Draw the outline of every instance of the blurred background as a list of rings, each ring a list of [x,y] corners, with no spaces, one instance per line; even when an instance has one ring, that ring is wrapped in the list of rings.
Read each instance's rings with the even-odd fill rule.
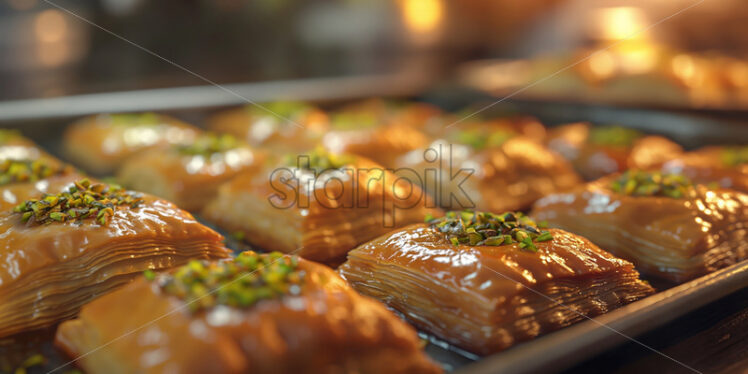
[[[658,68],[663,53],[669,57],[686,56],[672,61],[676,76],[687,86],[702,78],[694,67],[700,56],[715,56],[730,72],[719,90],[744,91],[748,86],[748,69],[744,63],[748,50],[748,8],[743,0],[612,1],[608,0],[357,0],[179,0],[0,0],[0,101],[141,89],[201,85],[206,82],[98,28],[95,24],[215,82],[232,83],[396,73],[424,75],[434,85],[455,79],[478,88],[500,92],[547,74],[545,69],[506,65],[507,61],[550,58],[549,66],[564,67],[589,50],[620,42],[607,55],[595,55],[588,64],[595,79],[580,73],[588,85],[615,73],[644,74]],[[738,99],[727,99],[723,91],[719,102],[695,99],[692,105],[743,106]],[[558,83],[545,87],[543,93],[557,94]],[[649,26],[686,8],[683,12],[649,29]]]

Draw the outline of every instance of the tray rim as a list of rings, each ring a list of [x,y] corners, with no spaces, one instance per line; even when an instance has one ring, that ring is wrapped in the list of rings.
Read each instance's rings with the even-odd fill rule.
[[[629,340],[615,331],[633,337],[661,326],[696,309],[707,305],[748,286],[748,259],[728,267],[662,291],[607,313],[594,317],[594,321],[588,320],[569,326],[496,354],[484,357],[455,371],[458,374],[477,374],[503,372],[514,373],[558,372],[624,343]]]

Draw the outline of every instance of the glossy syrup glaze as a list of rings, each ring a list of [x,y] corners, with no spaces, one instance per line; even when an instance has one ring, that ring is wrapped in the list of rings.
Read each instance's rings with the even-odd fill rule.
[[[88,171],[101,174],[115,172],[127,158],[149,148],[167,146],[171,144],[186,144],[192,142],[198,135],[200,130],[177,119],[162,115],[151,114],[144,123],[139,123],[135,120],[129,121],[117,120],[118,116],[126,116],[130,114],[102,114],[84,118],[69,126],[64,134],[63,145],[66,153],[73,162]],[[150,115],[145,113],[140,115]]]
[[[638,135],[628,143],[612,144],[596,143],[591,140],[592,125],[588,123],[574,123],[556,127],[549,132],[548,143],[549,147],[563,156],[571,162],[576,170],[587,180],[593,180],[609,174],[632,168],[649,168],[660,164],[682,154],[683,150],[679,145],[661,136],[650,136]],[[613,141],[621,141],[614,138]]]
[[[117,181],[132,189],[151,193],[174,202],[179,206],[189,211],[198,212],[204,207],[207,202],[215,196],[220,185],[241,173],[252,173],[258,170],[263,161],[264,156],[245,144],[226,151],[208,155],[184,155],[171,148],[163,149],[156,149],[128,159],[118,173]]]
[[[190,258],[220,258],[228,256],[230,251],[224,248],[219,234],[200,224],[189,214],[169,202],[146,195],[142,204],[138,208],[117,207],[108,224],[102,226],[93,218],[43,224],[21,222],[21,214],[7,211],[0,214],[0,297],[4,301],[0,309],[0,335],[4,336],[24,330],[48,326],[62,319],[71,317],[81,305],[104,292],[125,283],[135,275],[146,269],[161,269],[183,263]]]
[[[556,229],[551,229],[554,240],[536,244],[539,251],[535,253],[520,249],[518,244],[491,246],[452,245],[443,235],[429,228],[427,224],[416,224],[376,239],[356,248],[352,256],[367,256],[373,261],[401,267],[417,272],[449,287],[453,287],[461,292],[476,293],[489,300],[507,299],[523,290],[525,286],[531,287],[560,278],[604,273],[631,266],[629,262],[616,258],[594,246],[584,238]]]
[[[22,202],[29,199],[36,198],[46,193],[53,194],[58,193],[71,186],[74,182],[83,178],[80,174],[74,172],[64,175],[57,175],[34,182],[16,183],[0,186],[0,211],[6,211],[11,209]]]
[[[554,240],[536,243],[538,252],[522,250],[517,243],[497,246],[479,245],[453,245],[442,234],[425,224],[416,224],[387,234],[358,247],[349,253],[348,261],[339,268],[339,273],[360,292],[379,298],[401,312],[419,327],[465,349],[482,354],[496,352],[513,344],[572,323],[580,317],[559,306],[553,299],[564,300],[564,304],[579,308],[581,313],[592,315],[606,311],[651,293],[652,289],[640,281],[631,263],[614,257],[583,238],[557,229],[550,230]]]
[[[61,324],[57,333],[56,344],[73,357],[85,354],[100,345],[112,341],[103,348],[81,358],[79,363],[89,373],[137,372],[156,373],[171,371],[182,373],[331,373],[346,372],[369,373],[436,373],[442,371],[422,353],[415,331],[376,301],[357,295],[331,270],[323,266],[301,260],[299,266],[306,272],[300,295],[286,295],[279,299],[265,300],[246,308],[218,306],[206,311],[191,313],[180,299],[163,294],[156,285],[141,279],[84,307],[78,319]]]
[[[423,191],[375,163],[356,156],[354,162],[339,169],[326,170],[316,175],[314,171],[288,167],[281,167],[254,175],[243,174],[222,186],[216,199],[207,206],[204,216],[231,232],[238,231],[244,233],[245,240],[261,248],[289,253],[293,252],[308,259],[325,262],[334,262],[343,259],[346,252],[357,245],[395,228],[416,222],[422,222],[427,214],[439,215],[440,211]]]
[[[748,196],[735,191],[723,189],[712,190],[704,186],[698,186],[684,198],[676,198],[657,196],[631,196],[613,192],[608,186],[617,176],[611,176],[589,184],[570,193],[550,195],[538,201],[533,208],[533,215],[538,219],[548,221],[551,225],[582,235],[614,254],[633,261],[642,272],[675,281],[683,281],[734,263],[748,257],[748,247],[745,243],[748,227]]]
[[[261,146],[272,153],[280,154],[292,151],[302,151],[307,149],[319,140],[324,132],[329,129],[329,118],[324,111],[310,106],[308,110],[286,117],[286,113],[278,113],[264,112],[259,108],[240,107],[221,112],[211,118],[208,125],[210,130],[217,132],[230,134],[244,140],[253,146]]]
[[[664,163],[662,169],[668,172],[682,173],[696,182],[706,184],[715,183],[722,187],[733,189],[743,192],[748,192],[748,164],[742,163],[734,165],[726,165],[724,153],[728,150],[728,147],[713,146],[704,148],[691,152],[687,153],[675,159]]]
[[[427,148],[411,152],[400,159],[399,164],[401,168],[412,170],[416,173],[415,183],[421,183],[430,194],[435,195],[435,186],[439,186],[438,205],[450,209],[475,209],[496,212],[527,209],[537,199],[547,194],[567,190],[580,183],[580,179],[567,161],[534,140],[519,136],[508,140],[498,147],[476,150],[466,145],[454,144],[444,140],[437,140]]]

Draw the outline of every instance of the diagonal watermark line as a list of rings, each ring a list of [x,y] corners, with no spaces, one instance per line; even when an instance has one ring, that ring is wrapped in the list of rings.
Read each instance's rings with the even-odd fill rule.
[[[648,26],[629,35],[624,38],[601,49],[596,50],[585,57],[569,65],[564,67],[553,73],[537,80],[509,94],[494,102],[451,123],[445,127],[445,129],[462,122],[512,97],[565,71],[587,60],[600,53],[608,50],[640,34],[645,32],[678,15],[702,3],[707,0],[700,0],[668,16],[663,18],[656,22]]]
[[[236,278],[231,281],[224,284],[203,295],[188,302],[182,304],[178,307],[144,324],[121,335],[63,364],[47,372],[46,374],[51,374],[72,364],[110,345],[135,333],[175,313],[182,311],[187,308],[192,304],[208,296],[212,295],[222,289],[255,273],[259,268]],[[302,246],[290,252],[270,263],[272,265],[288,256],[294,255],[304,247]]]
[[[564,304],[559,301],[516,280],[490,267],[485,268],[506,279],[516,283],[530,291],[554,303],[559,306],[572,312],[609,330],[647,349],[652,352],[657,354],[674,362],[691,371],[699,374],[703,374],[702,372],[650,346],[645,344],[638,340],[611,327],[606,324],[586,315],[571,307]]]
[[[107,33],[145,52],[188,73],[193,76],[230,94],[273,115],[298,127],[303,129],[305,127],[298,123],[277,113],[258,103],[197,73],[179,64],[164,57],[159,54],[144,47],[83,17],[70,10],[51,1],[47,0],[42,0],[46,3],[57,8],[82,21]]]

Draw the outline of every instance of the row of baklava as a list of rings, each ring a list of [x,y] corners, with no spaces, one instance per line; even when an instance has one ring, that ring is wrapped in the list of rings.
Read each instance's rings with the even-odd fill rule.
[[[676,167],[700,182],[739,185],[743,151],[723,149],[685,154],[674,142],[620,128],[597,128],[578,123],[548,131],[529,117],[455,123],[458,118],[423,104],[396,105],[370,100],[329,114],[303,104],[279,103],[253,109],[242,108],[217,115],[211,127],[234,135],[210,135],[160,115],[104,115],[84,120],[70,127],[64,143],[77,165],[100,172],[117,171],[121,183],[170,198],[258,248],[286,252],[292,256],[247,254],[216,262],[197,261],[157,276],[151,274],[84,307],[78,319],[61,324],[56,341],[91,372],[165,371],[168,367],[187,372],[300,371],[313,371],[410,372],[439,370],[420,354],[413,332],[378,304],[356,294],[328,268],[295,257],[341,265],[337,271],[356,291],[383,301],[417,327],[456,346],[478,354],[487,354],[633,301],[653,292],[625,257],[650,274],[684,280],[744,259],[745,197],[738,192],[693,184],[686,176],[672,174]],[[164,270],[192,258],[226,258],[219,236],[162,199],[92,182],[80,181],[63,193],[38,187],[54,173],[34,174],[34,194],[53,193],[16,204],[7,221],[25,240],[42,232],[71,238],[58,241],[42,238],[32,250],[11,242],[5,249],[9,273],[18,273],[20,259],[31,259],[27,252],[42,252],[57,259],[9,279],[36,279],[13,287],[20,298],[0,332],[28,329],[72,316],[83,303],[130,279],[142,269]],[[642,168],[583,184],[574,169],[589,178],[630,168]],[[541,197],[531,215],[548,221],[555,229],[513,210],[527,210]],[[51,318],[39,319],[44,301]],[[463,209],[467,203],[472,210],[444,212],[440,209]]]
[[[246,251],[232,258],[220,234],[196,221],[192,215],[167,200],[92,179],[46,153],[15,131],[1,130],[0,135],[0,193],[3,198],[0,225],[0,332],[4,344],[12,343],[16,334],[53,326],[65,320],[57,329],[56,345],[88,373],[251,373],[330,373],[349,372],[372,373],[436,373],[442,370],[422,352],[422,343],[415,330],[374,299],[357,294],[334,270],[298,257],[278,253],[262,254]]]

